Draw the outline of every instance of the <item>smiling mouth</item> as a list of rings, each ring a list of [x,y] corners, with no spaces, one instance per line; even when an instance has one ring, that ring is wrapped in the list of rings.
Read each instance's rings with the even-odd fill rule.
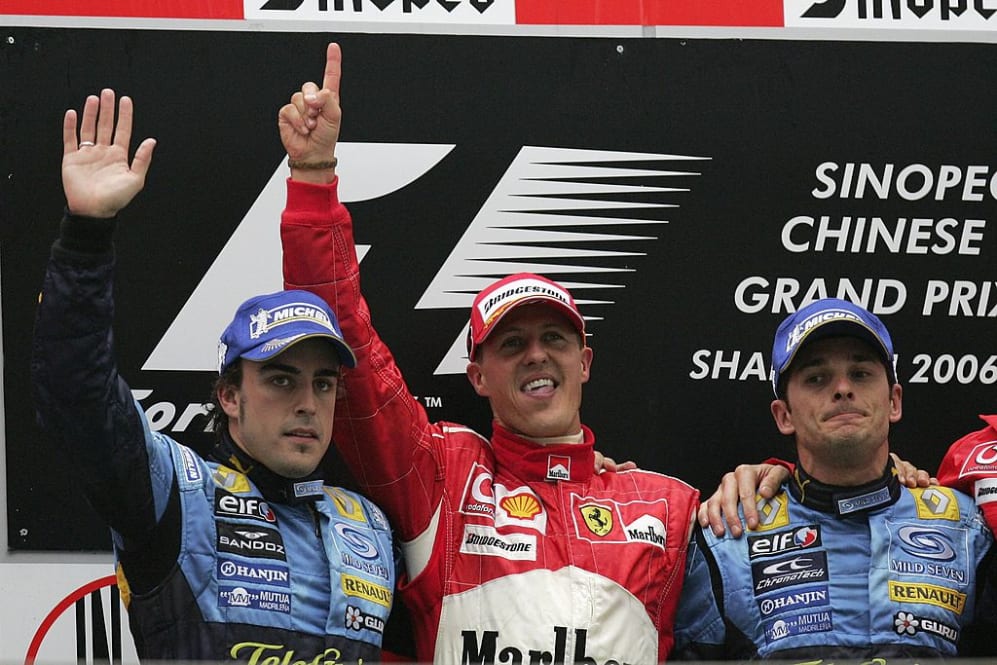
[[[553,379],[546,377],[544,378],[535,379],[526,383],[522,388],[523,392],[531,393],[547,389],[552,390],[557,387]]]

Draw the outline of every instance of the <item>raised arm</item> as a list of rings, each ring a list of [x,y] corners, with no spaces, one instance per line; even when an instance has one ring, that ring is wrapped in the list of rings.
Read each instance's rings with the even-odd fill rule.
[[[155,140],[145,139],[129,162],[133,107],[130,98],[121,98],[115,123],[115,93],[108,88],[86,99],[81,116],[73,109],[64,114],[62,176],[67,207],[59,237],[53,245],[36,316],[31,362],[33,395],[41,424],[67,454],[89,500],[101,517],[124,538],[142,539],[155,523],[150,477],[138,471],[145,467],[144,427],[127,385],[119,378],[112,341],[114,254],[112,240],[116,215],[142,189],[151,161]]]
[[[338,44],[328,45],[322,87],[306,82],[279,111],[278,127],[291,164],[287,203],[281,223],[285,288],[308,289],[325,299],[337,314],[345,337],[356,353],[357,366],[343,373],[343,398],[337,401],[333,442],[365,493],[387,512],[402,540],[410,541],[426,533],[442,497],[443,477],[439,467],[442,457],[439,452],[444,436],[442,427],[429,423],[423,407],[413,398],[392,355],[374,329],[369,309],[362,293],[351,216],[338,199],[335,159],[341,116],[339,97],[342,61]]]

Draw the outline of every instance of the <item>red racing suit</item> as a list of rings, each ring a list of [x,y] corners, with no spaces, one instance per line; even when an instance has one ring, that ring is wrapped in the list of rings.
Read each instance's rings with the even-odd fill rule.
[[[372,327],[370,313],[361,291],[350,214],[338,200],[337,183],[322,187],[288,180],[288,203],[281,220],[285,287],[311,290],[326,299],[338,316],[344,333],[357,355],[357,367],[344,373],[345,398],[337,403],[333,440],[366,494],[386,511],[403,545],[408,574],[400,589],[413,617],[418,660],[437,664],[515,662],[601,663],[649,663],[664,661],[672,647],[675,611],[683,581],[688,536],[698,500],[698,491],[677,479],[646,471],[594,474],[594,435],[584,427],[584,444],[538,445],[495,425],[491,441],[460,424],[431,421],[408,389],[390,352]]]
[[[987,425],[981,429],[964,436],[950,446],[940,465],[937,477],[941,485],[953,488],[974,497],[991,529],[997,531],[997,415],[979,415]]]

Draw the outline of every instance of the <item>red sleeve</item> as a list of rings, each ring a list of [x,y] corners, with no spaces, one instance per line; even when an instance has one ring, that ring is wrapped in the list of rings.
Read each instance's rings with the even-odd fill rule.
[[[287,205],[282,215],[281,228],[285,288],[310,290],[326,300],[338,317],[345,338],[357,356],[357,368],[344,370],[340,399],[337,403],[332,440],[362,488],[388,515],[402,540],[411,540],[425,530],[442,497],[442,462],[438,453],[443,440],[442,429],[428,422],[427,414],[408,389],[389,349],[385,346],[372,326],[370,312],[360,290],[359,270],[349,212],[338,200],[338,179],[329,185],[313,185],[288,179]]]
[[[762,462],[764,464],[770,464],[784,467],[792,474],[795,470],[795,465],[794,463],[778,458],[772,457],[767,459]]]
[[[983,428],[962,437],[951,445],[942,460],[937,475],[940,484],[963,492],[973,497],[983,511],[989,525],[993,529],[997,528],[997,415],[981,415],[980,418],[988,424]]]

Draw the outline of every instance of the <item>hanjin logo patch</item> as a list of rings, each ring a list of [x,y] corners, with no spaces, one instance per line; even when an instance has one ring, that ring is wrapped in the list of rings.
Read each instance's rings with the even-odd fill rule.
[[[290,586],[289,570],[285,566],[272,565],[261,562],[247,563],[226,559],[220,559],[217,566],[218,577],[221,582],[244,582],[286,587]]]

